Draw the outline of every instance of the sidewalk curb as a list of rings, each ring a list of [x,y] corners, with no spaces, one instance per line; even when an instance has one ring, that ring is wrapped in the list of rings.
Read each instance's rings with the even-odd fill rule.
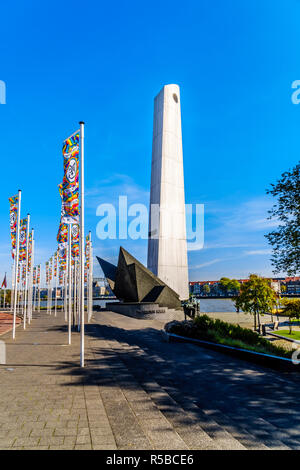
[[[275,356],[243,349],[236,348],[234,347],[197,339],[185,337],[164,331],[162,334],[163,340],[166,341],[166,334],[168,338],[167,342],[178,342],[182,343],[184,342],[192,344],[236,357],[242,360],[244,360],[272,368],[287,371],[300,372],[300,360],[298,364],[293,363],[292,359]]]

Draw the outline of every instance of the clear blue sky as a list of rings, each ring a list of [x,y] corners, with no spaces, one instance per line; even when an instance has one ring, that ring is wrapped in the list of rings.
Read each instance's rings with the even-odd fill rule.
[[[181,94],[186,202],[205,204],[205,249],[189,251],[190,280],[218,279],[222,276],[245,277],[251,272],[269,275],[271,271],[269,248],[263,235],[271,228],[266,220],[267,211],[272,202],[264,193],[267,186],[299,161],[300,145],[300,107],[291,103],[291,83],[300,78],[300,2],[296,0],[272,0],[130,1],[58,1],[49,2],[26,1],[1,4],[0,57],[0,78],[7,84],[7,105],[0,105],[1,198],[0,211],[0,273],[11,269],[8,198],[22,188],[22,216],[30,212],[36,236],[36,262],[44,263],[56,248],[56,236],[60,212],[60,202],[57,185],[62,179],[62,140],[76,130],[79,119],[86,121],[86,227],[91,230],[96,254],[115,262],[120,241],[101,241],[96,239],[96,208],[99,203],[114,201],[118,194],[129,194],[129,202],[148,202],[150,181],[153,105],[153,99],[164,84],[177,83],[181,88]],[[142,261],[146,261],[146,241],[123,241],[123,245]]]

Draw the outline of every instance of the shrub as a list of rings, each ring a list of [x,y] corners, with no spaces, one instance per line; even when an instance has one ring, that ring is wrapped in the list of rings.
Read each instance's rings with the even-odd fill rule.
[[[287,357],[291,357],[291,352],[279,346],[276,346],[260,336],[255,332],[249,329],[217,319],[214,320],[207,315],[201,315],[192,320],[180,322],[176,320],[165,325],[165,330],[171,333],[192,338],[196,338],[240,348],[253,350],[259,352],[267,353],[279,356]]]

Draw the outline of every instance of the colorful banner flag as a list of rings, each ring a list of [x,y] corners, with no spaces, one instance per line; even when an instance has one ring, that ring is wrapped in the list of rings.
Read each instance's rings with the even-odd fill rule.
[[[79,225],[77,224],[72,224],[71,229],[71,242],[72,258],[74,259],[78,259],[79,257]]]
[[[35,267],[33,267],[33,285],[36,285],[37,277],[37,268]]]
[[[27,235],[27,225],[28,221],[27,217],[20,221],[20,225],[19,254],[19,260],[21,261],[25,261],[26,259],[26,255]]]
[[[40,277],[41,269],[41,265],[38,265],[37,270],[37,284],[40,285]]]
[[[54,278],[58,277],[57,276],[57,264],[58,252],[55,252],[54,257]]]
[[[80,131],[76,131],[74,134],[64,141],[62,152],[63,156],[64,175],[62,183],[59,187],[62,200],[62,213],[61,222],[69,224],[74,223],[79,223],[79,141]]]
[[[88,234],[86,237],[85,250],[86,264],[88,269],[89,269],[90,261],[90,239]]]
[[[14,260],[16,245],[17,221],[18,203],[19,195],[9,198],[10,208],[10,228],[11,232],[12,252],[12,257]]]
[[[60,266],[59,273],[59,285],[62,285],[63,284],[64,276],[64,271]]]
[[[57,236],[57,240],[58,244],[63,244],[68,242],[68,225],[64,223],[61,222],[59,226],[59,228]]]
[[[23,285],[25,288],[26,278],[26,263],[22,263],[22,279]]]
[[[87,271],[88,269],[87,264],[85,261],[84,270],[84,283],[87,284]]]
[[[46,264],[46,284],[50,283],[49,282],[49,263],[48,261],[44,264]]]
[[[32,253],[32,230],[29,234],[28,252],[28,273],[30,273],[31,269]]]
[[[53,269],[53,258],[51,257],[49,261],[49,281],[50,283],[52,279]]]

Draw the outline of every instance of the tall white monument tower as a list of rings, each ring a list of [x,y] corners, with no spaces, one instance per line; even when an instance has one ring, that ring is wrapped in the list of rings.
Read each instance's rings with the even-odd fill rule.
[[[172,84],[164,86],[154,101],[154,114],[152,156],[149,233],[148,246],[148,260],[147,265],[149,269],[170,287],[179,294],[181,300],[189,298],[185,208],[184,181],[181,124],[180,91],[178,85]]]

